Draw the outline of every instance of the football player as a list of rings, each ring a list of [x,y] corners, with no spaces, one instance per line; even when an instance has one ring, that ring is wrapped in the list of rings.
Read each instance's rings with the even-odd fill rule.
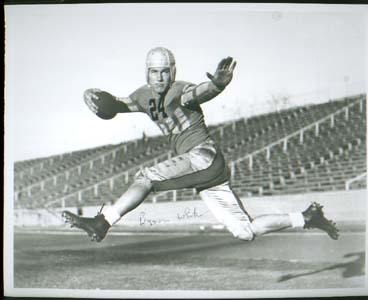
[[[207,73],[208,81],[196,85],[188,82],[176,80],[176,69],[174,56],[171,51],[165,48],[159,47],[149,51],[146,60],[146,77],[147,83],[135,91],[128,97],[118,97],[112,96],[108,105],[103,101],[106,97],[101,96],[103,92],[98,89],[89,89],[85,91],[84,98],[85,102],[92,112],[106,119],[112,118],[118,113],[140,112],[148,115],[167,137],[175,154],[172,158],[157,164],[151,167],[147,167],[137,173],[134,181],[123,195],[112,205],[92,218],[80,217],[68,211],[63,211],[63,216],[71,225],[82,229],[88,233],[92,240],[99,242],[104,239],[110,227],[117,222],[126,214],[141,204],[150,192],[187,188],[195,188],[215,217],[237,238],[242,240],[251,241],[257,236],[291,227],[317,228],[324,231],[333,239],[338,239],[338,230],[333,222],[325,218],[322,210],[322,206],[317,203],[312,203],[304,212],[264,215],[253,218],[246,211],[242,203],[229,185],[229,171],[223,155],[218,146],[211,137],[205,123],[201,105],[219,95],[232,80],[236,62],[232,57],[225,58],[220,61],[214,74]]]

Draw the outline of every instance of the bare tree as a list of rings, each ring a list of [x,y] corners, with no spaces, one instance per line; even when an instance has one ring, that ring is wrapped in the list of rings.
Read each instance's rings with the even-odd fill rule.
[[[291,105],[290,97],[288,94],[282,93],[278,93],[280,94],[271,94],[270,98],[267,101],[268,104],[270,108],[270,111],[277,112],[289,108]]]

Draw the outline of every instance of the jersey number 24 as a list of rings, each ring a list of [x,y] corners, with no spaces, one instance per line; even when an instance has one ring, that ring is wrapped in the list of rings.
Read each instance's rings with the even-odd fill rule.
[[[165,111],[162,99],[159,99],[158,104],[157,106],[156,101],[156,99],[151,99],[149,100],[150,112],[152,120],[157,121],[159,118],[159,114],[161,114],[162,118],[167,118],[168,116]]]

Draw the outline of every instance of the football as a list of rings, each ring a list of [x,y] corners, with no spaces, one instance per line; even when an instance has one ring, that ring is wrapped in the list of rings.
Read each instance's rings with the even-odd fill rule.
[[[99,91],[101,92],[96,92],[96,96],[97,95],[99,99],[98,100],[91,98],[94,103],[98,108],[96,115],[101,118],[107,120],[111,119],[115,117],[117,113],[116,108],[116,101],[114,97],[110,93],[103,91]]]

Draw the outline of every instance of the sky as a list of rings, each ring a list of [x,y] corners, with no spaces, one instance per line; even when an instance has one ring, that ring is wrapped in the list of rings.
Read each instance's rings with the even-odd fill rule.
[[[159,46],[167,47],[174,53],[177,64],[177,79],[198,83],[206,81],[206,71],[214,72],[219,61],[224,57],[233,56],[237,62],[233,80],[223,93],[203,106],[207,125],[274,111],[276,107],[270,99],[288,97],[287,107],[328,101],[329,99],[366,92],[367,46],[367,6],[354,5],[220,4],[137,4],[18,5],[5,7],[5,139],[8,156],[14,161],[43,157],[110,144],[115,144],[142,136],[143,131],[149,135],[156,135],[161,133],[146,115],[139,113],[121,114],[109,121],[100,119],[89,111],[83,101],[83,92],[88,88],[99,88],[118,96],[126,96],[145,83],[145,56],[150,49]]]

